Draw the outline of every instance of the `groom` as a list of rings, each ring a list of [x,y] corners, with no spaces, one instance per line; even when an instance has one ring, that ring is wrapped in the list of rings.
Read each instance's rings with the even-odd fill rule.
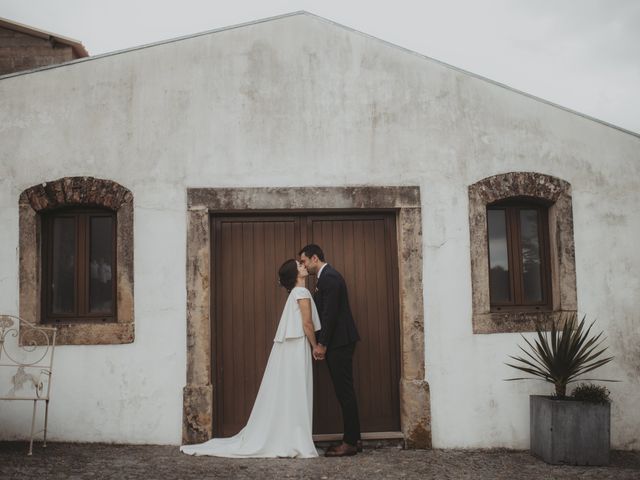
[[[325,262],[323,251],[318,245],[310,244],[299,251],[300,261],[309,273],[317,276],[317,285],[314,298],[320,318],[321,327],[313,353],[315,360],[326,359],[330,375],[342,412],[344,427],[343,441],[341,445],[328,449],[325,455],[329,457],[338,457],[358,454],[360,442],[360,426],[357,402],[353,384],[352,361],[356,343],[360,338],[353,319],[349,304],[346,285],[341,274]]]

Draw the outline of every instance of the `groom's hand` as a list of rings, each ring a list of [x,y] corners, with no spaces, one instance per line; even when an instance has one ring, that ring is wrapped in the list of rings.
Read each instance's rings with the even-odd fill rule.
[[[317,344],[314,348],[313,353],[314,358],[317,360],[324,360],[326,352],[326,346],[325,346],[321,344]]]

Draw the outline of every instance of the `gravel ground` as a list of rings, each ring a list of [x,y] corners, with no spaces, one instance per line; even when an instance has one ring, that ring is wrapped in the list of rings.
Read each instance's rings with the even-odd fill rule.
[[[266,479],[279,478],[338,479],[511,479],[640,479],[640,452],[613,451],[609,467],[577,467],[548,465],[523,451],[499,450],[407,450],[392,448],[368,449],[354,457],[332,459],[323,457],[307,460],[283,459],[251,459],[243,460],[208,457],[193,457],[181,454],[175,446],[50,443],[46,449],[39,444],[34,445],[33,457],[26,456],[27,444],[23,442],[0,442],[0,480],[17,479],[159,479],[254,478]]]

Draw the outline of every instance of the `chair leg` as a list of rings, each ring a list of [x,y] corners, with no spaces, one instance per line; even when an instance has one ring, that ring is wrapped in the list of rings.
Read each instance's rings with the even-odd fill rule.
[[[44,438],[43,447],[47,448],[46,447],[47,433],[48,417],[48,414],[49,400],[45,400],[45,411],[44,430]]]
[[[32,456],[33,441],[35,425],[36,408],[37,400],[33,400],[33,404],[32,423],[31,428],[30,443],[29,447],[28,456]]]

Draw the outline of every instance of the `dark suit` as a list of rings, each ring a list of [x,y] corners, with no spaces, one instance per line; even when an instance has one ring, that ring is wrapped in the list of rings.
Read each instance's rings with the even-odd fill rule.
[[[322,270],[318,280],[314,300],[320,316],[321,329],[317,336],[318,342],[327,347],[326,359],[332,381],[342,412],[344,428],[344,442],[354,445],[360,438],[360,428],[357,401],[353,384],[352,361],[356,343],[360,338],[350,309],[346,284],[341,274],[327,264]]]

